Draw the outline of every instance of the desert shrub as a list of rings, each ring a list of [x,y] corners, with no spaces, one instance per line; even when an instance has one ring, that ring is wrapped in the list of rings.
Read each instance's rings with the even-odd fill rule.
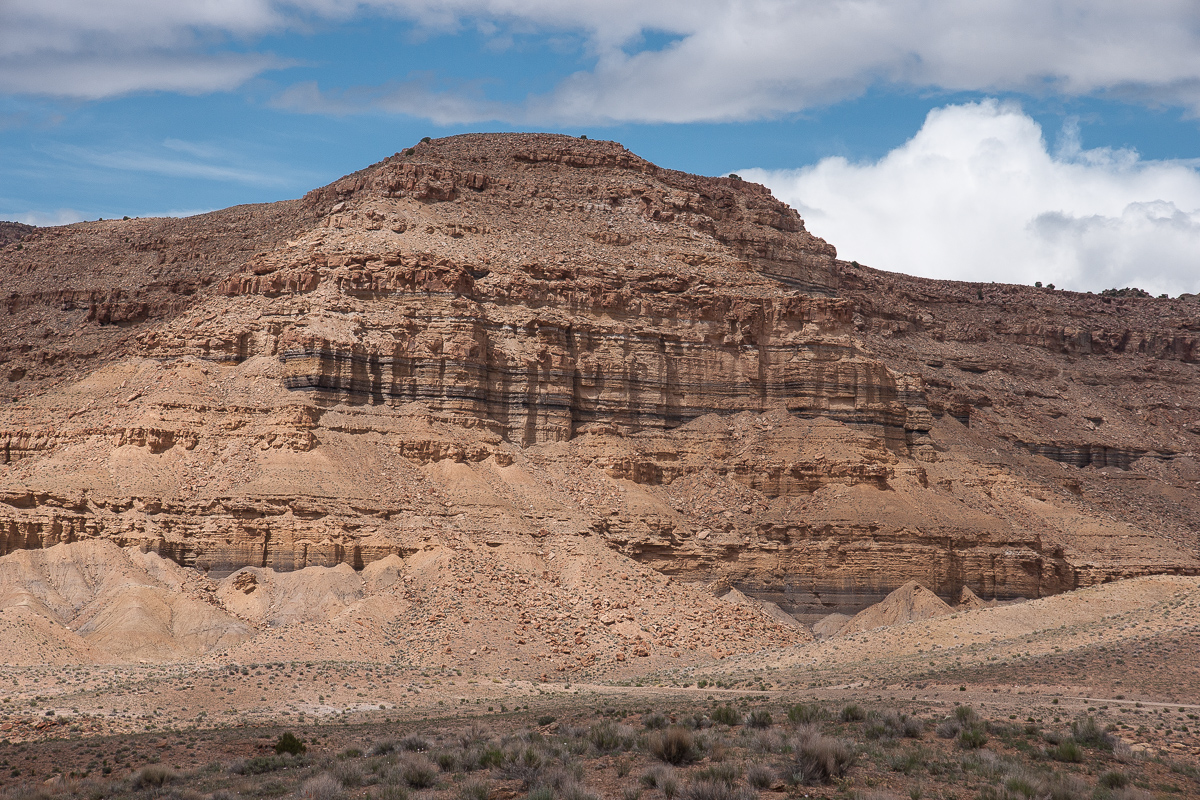
[[[365,781],[363,772],[359,765],[350,761],[338,761],[329,766],[329,774],[338,781],[344,788],[353,788],[363,785]]]
[[[676,766],[693,762],[699,757],[692,734],[688,729],[681,726],[673,725],[664,730],[654,732],[647,738],[647,746],[652,755],[662,761]]]
[[[1004,781],[1004,788],[1009,792],[1022,798],[1035,798],[1039,800],[1045,796],[1047,792],[1046,782],[1043,776],[1018,768],[1008,773]]]
[[[641,788],[635,785],[622,787],[622,800],[639,800],[641,793]]]
[[[985,787],[980,790],[980,800],[1085,800],[1090,794],[1086,783],[1075,777],[1056,774],[1048,776],[1027,770],[1018,766],[996,762],[1000,773],[1000,781],[994,785]]]
[[[399,764],[399,777],[409,786],[416,789],[429,788],[437,782],[438,767],[426,757],[418,755],[409,755]]]
[[[973,726],[974,727],[964,728],[960,733],[958,739],[958,745],[964,749],[980,749],[988,740],[986,735],[981,728]]]
[[[513,749],[505,753],[504,773],[509,778],[519,780],[527,786],[533,783],[535,778],[544,766],[545,759],[540,751],[532,745]]]
[[[822,708],[816,704],[797,704],[788,709],[787,716],[789,721],[795,724],[811,724],[824,719],[824,713]]]
[[[480,769],[489,769],[503,766],[505,762],[505,754],[499,747],[493,744],[490,744],[477,751],[477,755],[474,760]]]
[[[598,800],[595,794],[589,791],[579,782],[582,775],[582,769],[570,770],[562,768],[558,768],[544,771],[539,777],[538,786],[535,790],[530,792],[529,798],[534,797],[534,793],[540,790],[552,800]]]
[[[1083,800],[1089,797],[1090,793],[1088,785],[1081,779],[1073,775],[1061,773],[1054,773],[1050,778],[1047,785],[1048,800]]]
[[[721,763],[709,767],[698,772],[695,776],[697,780],[719,783],[723,783],[729,786],[734,786],[741,777],[741,770],[735,764]]]
[[[936,733],[940,738],[951,739],[957,738],[963,730],[963,725],[956,719],[952,718],[948,718],[939,723],[936,729]]]
[[[305,758],[297,758],[285,753],[281,755],[265,755],[237,761],[229,765],[228,771],[235,774],[250,775],[264,774],[288,768],[305,766],[310,762]]]
[[[965,726],[972,725],[979,721],[977,715],[972,706],[962,705],[955,707],[954,716],[956,720]]]
[[[473,720],[470,726],[464,731],[459,734],[459,741],[461,746],[465,749],[477,744],[488,741],[492,738],[492,734],[490,730],[483,725],[477,720]]]
[[[472,779],[461,784],[458,789],[457,794],[458,800],[487,800],[491,789],[490,785],[487,781],[479,779]]]
[[[757,797],[757,793],[747,787],[735,788],[727,783],[699,780],[688,784],[679,795],[684,800],[753,800]]]
[[[790,764],[792,782],[809,784],[828,783],[837,778],[844,776],[856,759],[857,753],[852,743],[844,739],[837,739],[814,733],[798,739],[794,747],[794,761]]]
[[[769,728],[772,724],[772,717],[769,711],[765,710],[756,710],[751,713],[747,719],[747,725],[752,728],[761,729]]]
[[[322,773],[304,782],[297,793],[300,800],[340,800],[343,795],[342,786],[340,782],[328,774]]]
[[[418,735],[413,734],[405,737],[398,742],[398,747],[403,750],[410,752],[424,752],[432,749],[432,743],[427,739]]]
[[[361,749],[355,747],[351,747],[345,749],[338,753],[338,758],[342,759],[357,758],[363,755]]]
[[[643,773],[639,780],[640,784],[645,787],[650,789],[661,788],[665,781],[676,781],[675,772],[671,767],[663,766],[656,766]]]
[[[554,790],[548,787],[538,787],[531,790],[526,796],[525,800],[557,800],[557,796]]]
[[[135,774],[132,781],[132,787],[137,790],[152,788],[160,788],[179,779],[179,774],[167,766],[156,764],[152,764],[144,767]]]
[[[851,722],[866,720],[866,713],[858,704],[851,703],[844,706],[841,710],[839,716],[842,722]]]
[[[375,800],[408,800],[408,793],[404,788],[393,784],[386,784],[376,789],[371,796]]]
[[[306,752],[306,744],[290,732],[284,732],[277,741],[274,748],[276,754],[283,754],[300,755]]]
[[[444,772],[455,772],[459,767],[460,759],[454,752],[448,751],[441,751],[433,756],[433,760],[437,763],[438,767]]]
[[[762,753],[775,753],[782,752],[785,746],[784,740],[782,735],[775,731],[760,731],[755,734],[750,743],[750,749],[755,752]]]
[[[1128,785],[1129,781],[1128,777],[1123,773],[1115,771],[1108,771],[1101,775],[1098,781],[1099,785],[1109,789],[1116,789],[1123,788]]]
[[[1076,719],[1071,725],[1071,735],[1074,740],[1082,745],[1112,750],[1114,745],[1115,739],[1100,726],[1092,715]]]
[[[735,726],[741,724],[741,714],[731,706],[727,705],[713,709],[710,715],[713,722],[723,724],[730,726]]]
[[[888,762],[892,770],[908,775],[920,768],[926,763],[928,756],[924,748],[917,746],[889,757]]]
[[[588,740],[597,751],[605,753],[632,749],[636,742],[636,734],[632,728],[610,721],[605,721],[592,726],[588,734]]]
[[[667,727],[668,722],[665,716],[660,713],[652,713],[645,716],[643,720],[644,728],[652,730],[660,730]]]
[[[398,748],[397,742],[392,739],[387,739],[374,743],[368,750],[368,754],[374,756],[390,754]]]
[[[746,778],[747,783],[751,786],[758,789],[767,789],[775,783],[776,777],[775,772],[765,765],[754,763],[747,769]]]
[[[1083,759],[1083,753],[1081,748],[1077,742],[1072,739],[1065,739],[1057,745],[1049,750],[1049,755],[1055,760],[1070,763],[1080,763]]]
[[[864,734],[873,739],[920,738],[923,731],[924,726],[921,720],[890,709],[875,717],[867,727]]]
[[[536,723],[539,726],[546,726],[551,724],[556,721],[556,717],[549,715],[542,715],[537,718]]]

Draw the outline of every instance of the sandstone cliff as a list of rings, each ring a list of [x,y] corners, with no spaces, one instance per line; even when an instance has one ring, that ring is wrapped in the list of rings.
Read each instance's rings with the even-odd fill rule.
[[[1195,444],[1200,431],[1194,340],[1200,306],[1182,301],[1091,298],[1019,287],[950,284],[882,273],[845,263],[760,185],[662,170],[612,143],[545,135],[466,135],[419,145],[297,200],[177,220],[128,220],[43,229],[0,250],[8,331],[0,340],[4,400],[0,407],[0,552],[97,537],[146,547],[218,578],[244,568],[352,567],[449,548],[502,553],[530,575],[559,572],[554,556],[586,539],[680,581],[719,582],[812,621],[834,610],[858,611],[912,579],[949,599],[967,585],[984,599],[1040,596],[1133,574],[1198,571]]]

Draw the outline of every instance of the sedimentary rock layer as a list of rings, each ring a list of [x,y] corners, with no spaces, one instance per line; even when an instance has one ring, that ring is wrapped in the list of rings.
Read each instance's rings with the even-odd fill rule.
[[[868,606],[910,579],[952,598],[966,585],[985,599],[1039,596],[1133,574],[1197,571],[1198,471],[1190,455],[1200,428],[1190,310],[1183,301],[1119,300],[1129,327],[1120,331],[1103,300],[1015,287],[974,287],[893,276],[845,263],[760,185],[665,171],[612,144],[549,135],[460,136],[424,143],[294,201],[178,220],[127,220],[40,230],[0,250],[9,333],[0,339],[6,403],[0,404],[0,553],[95,537],[143,546],[218,578],[247,566],[287,570],[370,562],[467,544],[546,557],[584,539],[685,581],[735,587],[806,618]]]

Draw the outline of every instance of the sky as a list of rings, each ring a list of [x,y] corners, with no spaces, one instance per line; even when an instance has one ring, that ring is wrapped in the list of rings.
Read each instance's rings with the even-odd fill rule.
[[[1136,286],[1160,295],[1200,291],[1200,2],[1180,0],[550,0],[0,0],[0,218],[45,225],[124,216],[186,215],[238,204],[290,199],[429,137],[479,131],[538,130],[616,140],[658,165],[708,175],[736,174],[766,184],[848,260],[918,275],[964,280],[1045,283],[1080,291]]]

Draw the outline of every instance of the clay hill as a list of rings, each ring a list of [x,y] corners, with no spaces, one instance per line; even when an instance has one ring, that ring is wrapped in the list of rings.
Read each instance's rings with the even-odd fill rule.
[[[133,219],[37,229],[0,248],[0,550],[40,575],[64,555],[53,546],[101,539],[117,553],[118,575],[153,574],[142,589],[66,577],[3,611],[54,620],[54,645],[116,654],[113,592],[134,593],[140,606],[204,603],[195,631],[162,629],[144,645],[150,655],[253,646],[265,627],[327,626],[344,637],[373,625],[384,641],[416,648],[481,650],[488,637],[541,638],[528,669],[685,655],[706,642],[736,653],[808,639],[780,610],[805,623],[862,610],[912,580],[951,603],[967,589],[985,601],[1036,598],[1132,576],[1199,573],[1200,302],[1113,296],[916,279],[837,260],[834,247],[807,232],[798,214],[752,182],[681,174],[649,163],[614,143],[547,135],[464,135],[421,144],[291,202],[233,208],[187,219]]]

